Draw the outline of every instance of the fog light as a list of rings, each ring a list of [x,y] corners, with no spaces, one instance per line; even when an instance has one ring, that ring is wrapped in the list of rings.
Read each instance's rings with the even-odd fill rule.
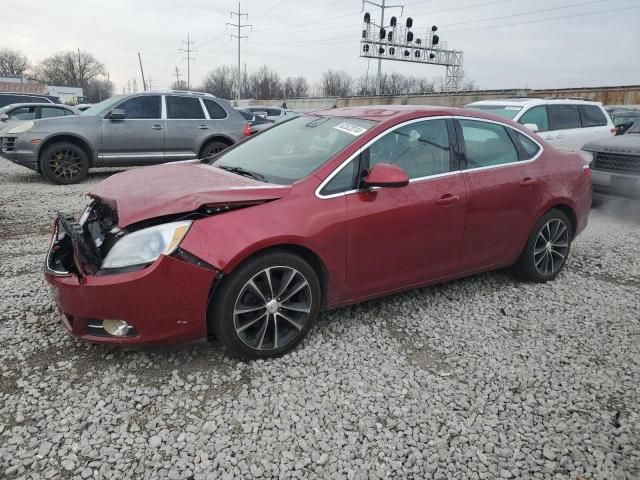
[[[127,335],[129,331],[130,327],[126,321],[108,319],[103,321],[103,327],[106,332],[111,335],[119,337]]]

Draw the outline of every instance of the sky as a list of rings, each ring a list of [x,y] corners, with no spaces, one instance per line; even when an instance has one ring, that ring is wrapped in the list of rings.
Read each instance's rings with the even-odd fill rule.
[[[404,10],[387,8],[385,16],[412,17],[416,35],[437,24],[440,38],[451,48],[464,51],[464,74],[485,89],[520,88],[554,88],[640,84],[640,0],[406,0],[386,0],[386,4],[404,4]],[[236,31],[225,23],[237,23],[237,17],[231,18],[230,11],[238,8],[238,2],[225,0],[21,0],[2,13],[3,38],[0,47],[19,49],[35,64],[56,51],[79,48],[93,54],[105,64],[117,91],[135,78],[141,88],[140,72],[137,53],[141,54],[146,77],[154,88],[168,88],[176,78],[176,66],[185,81],[187,74],[186,54],[179,51],[188,34],[196,51],[190,74],[192,87],[200,84],[208,72],[219,65],[237,65],[237,40],[230,38]],[[249,37],[241,41],[242,67],[250,72],[265,64],[274,69],[282,76],[304,76],[313,84],[327,68],[346,71],[355,77],[376,71],[376,61],[359,58],[363,13],[361,0],[244,0],[240,10],[250,15],[242,21],[253,26],[242,30]],[[444,77],[444,67],[383,61],[383,71],[435,78]],[[380,9],[366,3],[364,8],[378,24]]]

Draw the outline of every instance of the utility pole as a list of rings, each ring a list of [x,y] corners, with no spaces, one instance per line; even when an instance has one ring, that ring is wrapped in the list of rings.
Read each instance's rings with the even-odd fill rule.
[[[242,28],[248,27],[252,30],[252,25],[248,24],[242,24],[241,20],[243,16],[248,19],[248,13],[243,14],[241,13],[240,2],[238,4],[238,12],[231,12],[231,19],[235,15],[238,17],[237,24],[227,22],[227,26],[237,27],[238,34],[231,34],[231,38],[237,38],[238,45],[238,49],[237,54],[238,54],[237,65],[237,76],[236,95],[236,99],[240,99],[241,89],[241,38],[248,38],[248,36],[242,36]]]
[[[147,88],[149,91],[153,90],[153,83],[152,78],[149,78],[147,81]]]
[[[195,42],[190,41],[189,33],[187,35],[187,42],[183,41],[183,47],[179,49],[179,51],[186,53],[187,56],[182,58],[183,62],[185,59],[187,62],[187,90],[190,90],[190,62],[196,60],[190,55],[197,52],[191,47]],[[186,48],[184,48],[184,45],[186,45]]]
[[[143,85],[143,91],[146,91],[146,85],[143,68],[141,58],[140,52],[138,52],[139,63],[140,65],[141,74]]]
[[[385,10],[392,8],[401,8],[401,15],[403,14],[403,10],[404,6],[400,5],[385,5],[385,0],[381,0],[380,4],[374,2],[370,0],[362,0],[362,11],[364,11],[364,6],[366,2],[381,9],[381,18],[379,28],[387,28],[384,24]],[[378,58],[377,76],[376,83],[376,95],[381,95],[381,58]]]
[[[178,67],[176,65],[175,69],[176,79],[176,88],[179,89],[180,89],[180,75]]]

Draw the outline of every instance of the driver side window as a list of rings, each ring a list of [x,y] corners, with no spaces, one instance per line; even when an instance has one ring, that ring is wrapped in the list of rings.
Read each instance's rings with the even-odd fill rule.
[[[399,166],[406,172],[410,179],[426,177],[449,172],[451,167],[451,155],[447,122],[443,119],[437,119],[413,123],[396,129],[382,137],[369,147],[369,169],[380,162]]]

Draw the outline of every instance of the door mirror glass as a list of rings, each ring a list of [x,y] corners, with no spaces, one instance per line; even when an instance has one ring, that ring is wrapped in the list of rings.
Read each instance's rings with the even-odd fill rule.
[[[372,168],[364,179],[364,183],[365,187],[403,187],[409,185],[409,178],[406,172],[398,166],[384,163],[378,163]]]
[[[5,113],[4,113],[0,115],[0,121],[6,121],[11,117]]]
[[[528,124],[524,124],[524,127],[536,133],[539,131],[538,125],[534,123],[526,123]]]
[[[114,120],[122,120],[126,118],[126,113],[124,110],[116,108],[111,110],[108,116],[109,119]]]

